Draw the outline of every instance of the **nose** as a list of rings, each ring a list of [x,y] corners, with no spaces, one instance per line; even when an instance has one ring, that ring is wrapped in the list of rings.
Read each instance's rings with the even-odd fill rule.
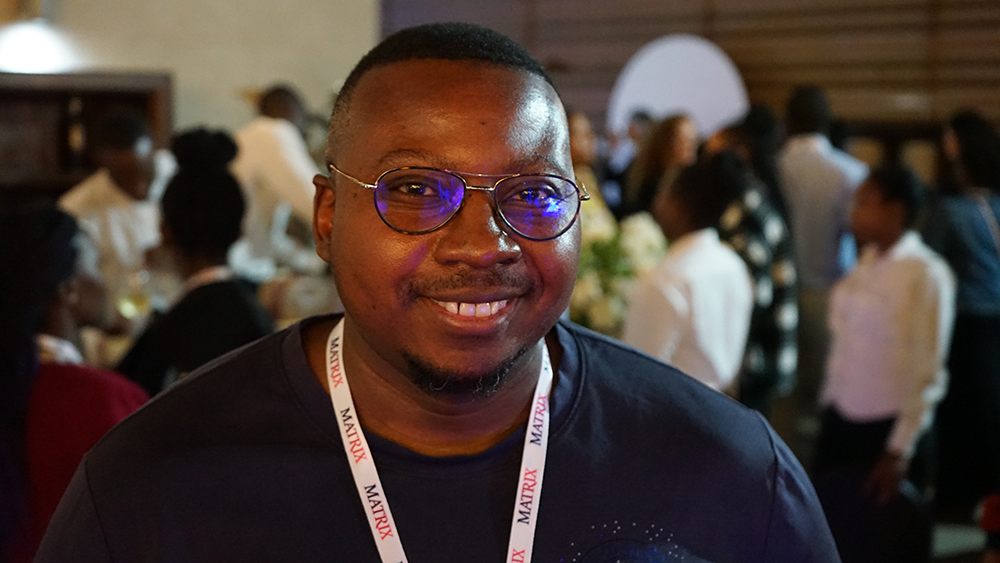
[[[468,190],[463,205],[452,219],[439,230],[440,234],[435,249],[435,258],[442,264],[462,263],[479,268],[516,261],[521,255],[521,249],[517,241],[508,231],[506,226],[495,211],[491,193]]]

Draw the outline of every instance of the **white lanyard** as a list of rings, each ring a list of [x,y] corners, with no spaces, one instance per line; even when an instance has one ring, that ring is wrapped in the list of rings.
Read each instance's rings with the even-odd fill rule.
[[[331,331],[328,341],[328,382],[332,401],[344,448],[362,504],[365,509],[376,545],[383,563],[401,563],[407,561],[371,452],[359,422],[341,358],[344,319]],[[553,375],[547,349],[543,346],[542,364],[534,396],[525,438],[506,563],[529,563],[531,558],[548,441],[549,423],[549,396]]]

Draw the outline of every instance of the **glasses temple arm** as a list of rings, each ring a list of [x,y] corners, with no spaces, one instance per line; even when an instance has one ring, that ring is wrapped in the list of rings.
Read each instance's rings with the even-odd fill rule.
[[[341,175],[357,184],[362,187],[373,190],[377,189],[377,184],[369,184],[362,181],[340,170],[334,165],[332,163],[327,165],[328,169],[332,172],[335,172]]]

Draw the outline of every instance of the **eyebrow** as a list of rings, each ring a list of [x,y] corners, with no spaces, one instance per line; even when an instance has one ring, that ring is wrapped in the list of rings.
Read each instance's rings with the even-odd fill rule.
[[[416,160],[424,165],[444,170],[476,174],[468,171],[456,170],[441,159],[439,155],[428,151],[412,149],[396,149],[385,154],[377,161],[376,165],[390,169],[403,166],[409,166],[413,165],[412,161]],[[535,168],[534,172],[563,172],[560,164],[552,154],[537,153],[509,162],[499,174],[510,173],[518,173]],[[537,170],[541,163],[543,170]]]

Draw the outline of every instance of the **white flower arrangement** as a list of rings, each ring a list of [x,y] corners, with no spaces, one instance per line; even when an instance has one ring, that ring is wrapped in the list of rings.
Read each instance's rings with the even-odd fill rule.
[[[635,279],[658,264],[666,249],[666,241],[660,228],[648,213],[634,215],[623,221],[620,228],[611,213],[602,205],[584,205],[581,209],[581,254],[579,271],[570,304],[570,316],[573,321],[599,332],[615,337],[620,335],[627,308],[627,297]]]

